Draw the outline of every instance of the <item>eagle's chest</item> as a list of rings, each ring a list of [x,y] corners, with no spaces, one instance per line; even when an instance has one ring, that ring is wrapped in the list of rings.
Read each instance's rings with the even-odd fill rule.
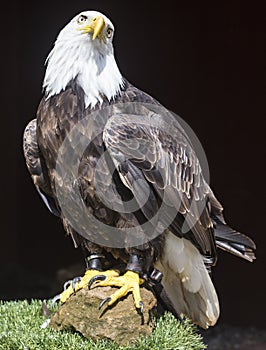
[[[58,187],[64,191],[64,188],[71,193],[71,187],[78,186],[81,198],[90,212],[96,217],[103,222],[110,225],[114,225],[117,220],[117,215],[106,205],[105,200],[106,196],[110,195],[109,191],[115,191],[115,185],[112,178],[112,171],[106,159],[106,149],[104,144],[100,118],[96,122],[88,112],[81,114],[67,115],[59,109],[55,110],[54,103],[45,115],[39,111],[38,120],[38,142],[48,170],[52,188],[56,194]]]

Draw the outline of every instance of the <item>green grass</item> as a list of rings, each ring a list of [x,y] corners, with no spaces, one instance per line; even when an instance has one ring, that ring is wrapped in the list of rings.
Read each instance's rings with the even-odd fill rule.
[[[41,306],[42,302],[39,300],[34,300],[30,303],[24,301],[0,302],[0,350],[99,350],[142,350],[146,349],[157,350],[196,350],[205,349],[206,345],[203,344],[201,336],[197,332],[196,328],[187,319],[182,323],[178,322],[171,313],[166,313],[163,318],[158,319],[156,326],[151,336],[147,337],[142,337],[133,345],[124,347],[120,346],[113,342],[104,340],[96,342],[86,339],[79,334],[65,331],[58,332],[48,327],[42,330],[41,326],[45,320],[41,313]]]

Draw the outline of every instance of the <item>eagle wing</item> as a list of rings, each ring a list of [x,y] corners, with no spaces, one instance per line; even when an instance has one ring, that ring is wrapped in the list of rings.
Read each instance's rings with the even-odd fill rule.
[[[111,117],[106,124],[103,136],[106,147],[113,160],[122,182],[130,189],[141,207],[141,211],[147,220],[154,216],[162,202],[166,200],[168,209],[174,208],[176,215],[169,222],[171,230],[176,236],[188,238],[198,247],[202,254],[209,258],[213,264],[216,259],[216,248],[212,221],[206,203],[210,189],[205,183],[199,161],[183,130],[178,123],[171,124],[171,129],[175,128],[175,134],[160,126],[163,117],[154,114],[153,116],[118,114]],[[167,216],[169,209],[163,213]]]
[[[46,205],[50,212],[57,216],[60,216],[60,212],[53,195],[51,187],[47,169],[44,161],[41,155],[37,140],[37,123],[36,119],[32,119],[28,124],[25,129],[24,133],[23,142],[23,149],[27,167],[36,188],[42,199]]]

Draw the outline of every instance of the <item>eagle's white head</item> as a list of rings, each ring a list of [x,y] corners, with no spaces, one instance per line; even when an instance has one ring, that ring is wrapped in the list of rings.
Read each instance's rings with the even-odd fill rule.
[[[47,67],[44,80],[43,85],[47,98],[57,94],[64,90],[68,84],[73,79],[77,79],[78,84],[83,88],[85,95],[85,102],[86,106],[94,107],[98,102],[102,102],[105,96],[109,101],[119,94],[123,84],[123,78],[118,68],[114,57],[112,41],[114,33],[114,27],[110,20],[104,15],[96,11],[85,11],[76,16],[63,28],[59,34],[52,50],[48,56],[47,61]]]

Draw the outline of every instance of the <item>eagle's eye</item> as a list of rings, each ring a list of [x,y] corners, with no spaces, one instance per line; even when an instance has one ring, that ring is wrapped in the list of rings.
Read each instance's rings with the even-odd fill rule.
[[[78,19],[77,21],[79,25],[80,24],[81,24],[85,22],[88,18],[87,16],[83,15],[81,15]]]
[[[107,30],[107,37],[110,38],[111,38],[113,32],[112,28],[109,27]]]

